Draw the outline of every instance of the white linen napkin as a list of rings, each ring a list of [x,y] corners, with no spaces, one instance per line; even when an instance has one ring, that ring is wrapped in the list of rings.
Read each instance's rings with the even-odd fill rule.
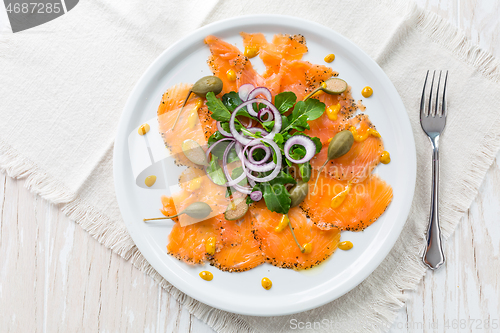
[[[26,187],[52,202],[60,204],[61,209],[100,242],[151,276],[193,313],[219,332],[249,331],[270,332],[293,330],[293,322],[322,322],[320,331],[387,331],[404,301],[403,289],[413,289],[423,276],[425,269],[421,261],[430,195],[430,146],[420,127],[418,113],[423,77],[427,69],[448,69],[450,73],[448,89],[448,122],[441,144],[441,223],[447,238],[475,196],[485,174],[500,146],[498,130],[500,126],[500,65],[492,56],[474,46],[455,28],[437,16],[410,4],[387,0],[372,2],[360,1],[309,1],[306,6],[303,1],[276,2],[259,0],[245,2],[223,0],[185,1],[84,0],[65,15],[43,25],[16,34],[0,32],[0,169],[12,177],[27,178]],[[211,308],[181,293],[155,272],[136,248],[121,219],[114,193],[112,170],[112,150],[116,127],[127,97],[140,76],[154,59],[174,42],[199,27],[211,22],[239,15],[260,13],[287,14],[318,22],[339,32],[357,44],[379,63],[396,87],[403,100],[411,120],[418,153],[417,185],[412,210],[399,240],[383,263],[359,286],[344,296],[322,307],[292,316],[266,318],[237,315]]]

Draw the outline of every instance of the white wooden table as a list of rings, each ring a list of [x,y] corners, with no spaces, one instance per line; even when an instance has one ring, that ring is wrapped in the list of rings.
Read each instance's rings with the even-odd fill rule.
[[[72,332],[84,330],[94,332],[213,332],[208,326],[190,314],[149,278],[93,239],[88,233],[67,218],[54,206],[28,192],[23,186],[24,180],[13,180],[0,173],[0,332]],[[446,244],[447,264],[434,274],[429,271],[415,292],[407,292],[408,301],[391,328],[391,332],[447,331],[452,332],[486,332],[494,331],[485,324],[488,319],[500,325],[500,222],[500,167],[496,162],[489,170],[476,199],[468,212]],[[463,30],[473,41],[500,58],[500,2],[496,0],[438,0],[432,1],[418,0],[419,5],[438,13]],[[0,27],[4,23],[0,12]]]

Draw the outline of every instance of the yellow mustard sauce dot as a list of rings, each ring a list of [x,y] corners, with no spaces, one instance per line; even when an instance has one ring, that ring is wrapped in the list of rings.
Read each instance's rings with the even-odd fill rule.
[[[236,81],[236,74],[234,70],[232,69],[231,69],[226,72],[227,78],[230,81],[234,81],[232,82]]]
[[[261,284],[263,288],[267,290],[271,289],[272,285],[272,282],[269,278],[265,277],[261,280]]]
[[[150,187],[154,185],[156,181],[157,177],[153,175],[151,176],[146,177],[145,182],[146,186]]]
[[[330,63],[334,61],[335,60],[335,56],[334,54],[330,54],[328,55],[324,58],[324,60],[325,62]]]
[[[287,215],[285,214],[284,214],[281,219],[278,225],[275,229],[276,232],[280,232],[284,230],[288,225],[289,223],[289,219]]]
[[[332,198],[330,205],[332,209],[335,209],[339,207],[345,200],[350,191],[351,187],[351,184],[348,184],[344,190],[340,192]]]
[[[150,125],[146,123],[142,125],[138,128],[138,133],[141,135],[145,135],[150,129]]]
[[[338,244],[338,248],[345,251],[349,250],[353,248],[353,246],[352,242],[348,241],[343,241]]]
[[[302,253],[308,254],[312,252],[312,244],[310,243],[307,243],[303,244],[304,252]]]
[[[203,104],[203,102],[200,98],[196,103],[195,107],[191,111],[188,117],[188,124],[189,128],[194,128],[196,125],[198,121],[198,111],[201,107]]]
[[[333,121],[337,120],[338,116],[338,114],[340,111],[341,107],[340,103],[338,103],[335,105],[329,106],[326,110],[327,115],[329,119]]]
[[[207,271],[203,271],[199,273],[199,275],[203,280],[210,281],[213,279],[213,274],[211,272]]]
[[[244,56],[248,58],[253,58],[258,55],[259,51],[259,49],[255,47],[251,46],[246,46],[244,52]]]
[[[216,246],[216,238],[212,236],[207,239],[205,243],[205,247],[206,253],[210,255],[214,255],[215,254]]]
[[[195,178],[190,181],[189,180],[188,186],[188,190],[190,191],[194,191],[200,188],[202,182],[201,177],[197,177],[199,178]]]
[[[391,160],[389,152],[385,151],[381,154],[380,158],[380,162],[384,164],[386,164],[390,163]]]
[[[367,139],[369,135],[371,135],[375,137],[381,137],[380,133],[377,131],[371,128],[368,128],[365,132],[364,134],[358,134],[357,129],[353,126],[352,126],[348,129],[352,132],[354,140],[357,142],[361,142]]]
[[[367,86],[363,88],[362,92],[362,96],[366,98],[370,97],[373,93],[373,89],[371,87]]]

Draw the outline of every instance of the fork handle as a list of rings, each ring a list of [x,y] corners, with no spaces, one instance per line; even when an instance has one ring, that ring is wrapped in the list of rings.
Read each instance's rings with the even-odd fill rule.
[[[432,189],[430,213],[426,247],[423,259],[425,264],[431,269],[433,270],[437,269],[444,263],[445,259],[442,247],[441,232],[439,222],[439,150],[437,142],[432,140],[433,147],[432,178]]]

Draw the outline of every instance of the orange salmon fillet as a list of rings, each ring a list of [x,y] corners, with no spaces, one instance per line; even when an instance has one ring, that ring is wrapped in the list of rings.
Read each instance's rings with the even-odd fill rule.
[[[261,242],[261,247],[266,257],[268,262],[275,266],[283,268],[290,268],[299,270],[313,267],[319,264],[325,260],[336,250],[338,242],[340,238],[340,230],[333,228],[326,231],[318,228],[310,221],[308,221],[301,209],[297,207],[290,209],[288,215],[296,236],[300,244],[312,243],[312,252],[307,254],[301,252],[294,240],[289,227],[287,227],[282,231],[276,233],[275,228],[281,219],[282,215],[268,210],[265,204],[261,201],[250,206],[255,237]]]
[[[384,181],[377,176],[373,175],[361,183],[353,184],[344,201],[336,208],[331,208],[331,202],[333,197],[345,189],[348,185],[348,181],[340,181],[321,174],[318,182],[317,189],[312,193],[315,177],[313,177],[309,183],[310,187],[310,193],[300,206],[306,213],[317,227],[324,230],[337,229],[351,231],[359,231],[364,229],[376,221],[387,208],[392,200],[393,195],[392,188]]]

